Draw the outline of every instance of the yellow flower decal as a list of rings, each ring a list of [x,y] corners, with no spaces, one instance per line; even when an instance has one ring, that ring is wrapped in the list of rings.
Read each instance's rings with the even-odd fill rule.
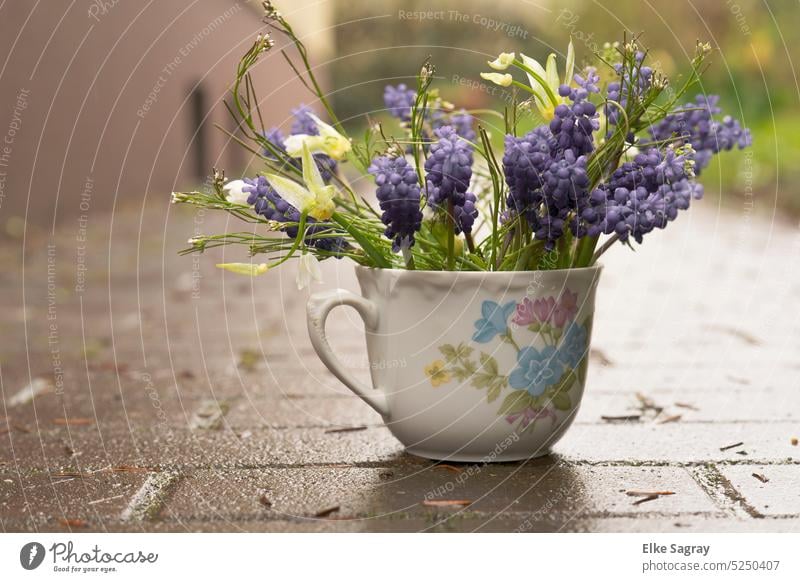
[[[432,386],[437,387],[443,384],[450,382],[452,378],[449,372],[447,371],[445,362],[441,360],[435,360],[424,368],[425,373],[429,378]]]

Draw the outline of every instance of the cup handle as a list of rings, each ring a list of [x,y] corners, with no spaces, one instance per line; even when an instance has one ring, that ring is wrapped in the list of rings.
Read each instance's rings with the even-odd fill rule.
[[[376,306],[370,301],[360,296],[343,289],[336,289],[315,294],[310,297],[307,303],[307,322],[310,339],[315,351],[326,366],[340,381],[380,414],[385,417],[389,416],[388,404],[384,393],[377,389],[369,389],[355,379],[334,354],[326,337],[325,326],[326,319],[333,308],[342,305],[350,306],[356,309],[363,320],[368,330],[373,330],[377,327],[378,319],[378,311]]]

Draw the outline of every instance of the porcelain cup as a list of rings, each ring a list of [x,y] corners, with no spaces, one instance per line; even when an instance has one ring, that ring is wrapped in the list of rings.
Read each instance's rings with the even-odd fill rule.
[[[524,272],[460,272],[375,269],[356,267],[362,295],[339,289],[314,294],[307,303],[308,331],[316,352],[333,374],[381,415],[390,431],[412,454],[432,459],[466,462],[514,461],[546,455],[566,431],[576,415],[585,388],[596,288],[602,267]],[[343,305],[353,307],[364,320],[372,386],[365,386],[348,371],[332,352],[325,334],[325,321],[332,308]]]

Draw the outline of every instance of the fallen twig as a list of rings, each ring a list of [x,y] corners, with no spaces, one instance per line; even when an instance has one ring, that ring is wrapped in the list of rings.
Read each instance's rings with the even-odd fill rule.
[[[368,428],[365,426],[359,426],[355,427],[349,427],[330,429],[325,431],[326,434],[331,434],[342,433],[362,431]]]
[[[318,512],[313,516],[316,518],[324,518],[330,516],[332,513],[339,512],[341,506],[337,505],[322,510]]]
[[[742,446],[745,443],[741,442],[737,442],[737,443],[729,445],[722,447],[720,447],[720,451],[725,451]]]
[[[676,493],[672,491],[646,491],[634,490],[626,491],[626,495],[631,496],[637,497],[660,496],[664,496],[673,495]]]
[[[765,475],[757,473],[752,473],[752,476],[758,480],[763,483],[767,483],[769,480]]]
[[[612,416],[602,415],[601,419],[608,422],[614,422],[637,421],[641,419],[641,415],[626,415]]]

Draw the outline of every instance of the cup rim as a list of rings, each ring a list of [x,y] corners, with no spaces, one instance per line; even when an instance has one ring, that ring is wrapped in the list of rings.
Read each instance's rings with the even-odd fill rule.
[[[604,263],[598,263],[588,267],[539,270],[505,271],[461,271],[409,269],[370,267],[362,265],[354,265],[357,271],[374,273],[383,272],[410,275],[416,274],[440,278],[451,277],[456,276],[470,278],[483,278],[497,276],[532,276],[534,273],[554,275],[572,273],[589,273],[602,271],[604,267]]]

